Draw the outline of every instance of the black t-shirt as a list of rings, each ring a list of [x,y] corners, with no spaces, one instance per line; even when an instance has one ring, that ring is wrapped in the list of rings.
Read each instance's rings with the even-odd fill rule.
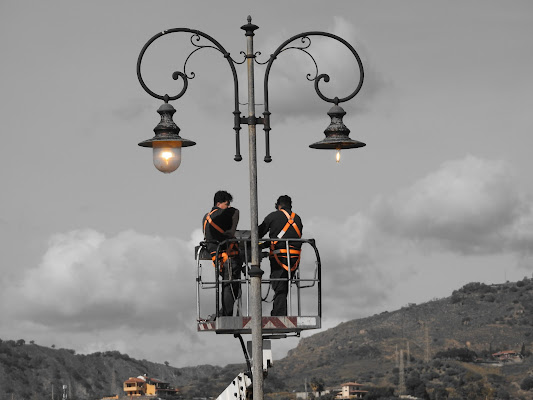
[[[267,215],[259,227],[259,237],[263,237],[268,232],[270,238],[277,238],[279,234],[288,222],[286,215],[282,211],[278,210]],[[291,224],[283,237],[283,239],[299,238],[300,237],[292,225]],[[300,217],[296,213],[293,219],[301,234],[304,226],[303,225]],[[277,243],[276,248],[282,248],[286,246],[285,241]],[[294,242],[290,244],[300,249],[301,245],[301,242]],[[289,209],[284,209],[290,216],[293,212]]]
[[[210,252],[216,251],[218,243],[230,238],[235,234],[231,230],[233,226],[235,217],[238,217],[238,210],[232,207],[230,207],[223,209],[217,207],[213,207],[211,211],[210,217],[213,223],[219,227],[223,232],[223,233],[218,230],[208,221],[206,221],[207,216],[209,213],[204,216],[202,221],[202,225],[204,228],[204,236],[206,241],[208,242],[207,247]]]

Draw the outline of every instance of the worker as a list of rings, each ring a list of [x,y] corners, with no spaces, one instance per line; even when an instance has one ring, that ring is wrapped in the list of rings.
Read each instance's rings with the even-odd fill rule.
[[[210,212],[203,217],[202,224],[206,246],[212,257],[213,264],[224,281],[222,284],[222,305],[219,315],[224,316],[233,316],[234,301],[240,296],[240,284],[238,281],[241,277],[242,262],[240,259],[237,242],[232,242],[219,247],[219,244],[225,240],[235,238],[235,234],[239,218],[239,210],[230,206],[233,199],[232,195],[226,191],[221,190],[216,192],[214,196],[213,207]],[[209,318],[214,320],[214,315]],[[218,261],[217,258],[217,248],[218,250]]]
[[[272,316],[287,316],[287,297],[288,291],[289,269],[292,277],[300,262],[301,241],[270,240],[270,252],[269,256],[271,269],[271,286],[274,291],[273,307],[271,313]],[[258,229],[259,237],[263,237],[268,231],[270,239],[292,239],[301,238],[302,234],[303,225],[300,217],[292,211],[292,199],[287,195],[282,195],[278,199],[275,205],[275,211],[267,215],[261,224]],[[287,242],[289,245],[289,250],[287,250]],[[289,257],[286,256],[288,251]]]

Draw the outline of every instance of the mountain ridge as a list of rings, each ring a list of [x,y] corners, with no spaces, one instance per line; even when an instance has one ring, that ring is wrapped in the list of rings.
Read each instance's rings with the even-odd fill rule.
[[[466,349],[484,359],[490,359],[492,353],[501,350],[513,350],[528,355],[533,349],[533,279],[525,278],[521,281],[490,285],[474,282],[454,291],[451,296],[419,304],[410,304],[397,310],[341,323],[337,326],[302,339],[283,359],[275,361],[265,382],[265,392],[282,393],[289,399],[291,391],[304,391],[304,381],[314,379],[323,382],[326,387],[338,387],[343,382],[356,380],[371,387],[397,387],[399,376],[399,351],[403,350],[406,366],[405,373],[424,376],[424,392],[429,395],[442,388],[456,395],[457,388],[472,366],[451,361],[444,361],[449,367],[436,366],[435,355],[454,349]],[[27,399],[51,398],[53,386],[57,395],[63,384],[68,385],[70,399],[96,399],[109,394],[122,392],[122,382],[131,376],[147,375],[161,379],[180,388],[183,398],[218,396],[238,373],[246,369],[245,364],[231,364],[223,367],[207,365],[179,368],[132,358],[117,351],[98,352],[86,355],[77,355],[74,350],[48,348],[21,339],[0,341],[0,400],[14,396]],[[475,372],[483,378],[474,382],[496,393],[520,393],[520,385],[529,374],[533,374],[532,357],[526,357],[520,364],[506,366],[486,374]],[[501,376],[494,383],[488,375]],[[448,375],[452,369],[456,375]],[[528,396],[527,390],[521,396]]]

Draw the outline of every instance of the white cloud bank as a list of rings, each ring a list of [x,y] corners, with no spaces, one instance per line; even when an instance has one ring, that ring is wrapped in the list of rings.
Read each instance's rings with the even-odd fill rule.
[[[116,349],[137,357],[161,360],[174,360],[176,364],[182,361],[176,354],[176,348],[183,346],[193,349],[203,343],[196,335],[195,327],[196,297],[194,284],[195,272],[193,257],[194,244],[174,238],[154,237],[131,231],[122,232],[113,237],[107,237],[96,231],[86,229],[54,235],[40,265],[27,271],[22,280],[2,293],[2,313],[11,315],[12,325],[8,330],[40,343],[45,342],[63,347],[73,347],[79,351],[90,352]],[[196,357],[184,351],[183,365],[198,363]]]
[[[437,265],[445,257],[452,257],[454,266],[460,270],[480,268],[471,260],[481,257],[508,256],[527,268],[518,271],[531,271],[531,252],[533,248],[533,209],[531,200],[520,193],[511,171],[505,163],[468,156],[463,159],[446,162],[437,170],[390,197],[376,199],[367,212],[359,212],[338,223],[331,220],[307,218],[305,222],[306,237],[316,237],[323,264],[323,298],[325,326],[330,327],[339,321],[369,315],[377,311],[404,305],[407,297],[400,297],[399,290],[413,292],[416,278],[427,273],[428,264],[434,264],[425,300],[432,298],[432,288],[437,285],[449,295],[462,279],[449,264]],[[0,294],[2,313],[12,321],[11,327],[4,331],[16,338],[74,348],[83,352],[117,349],[134,357],[160,361],[168,360],[175,366],[195,365],[204,363],[223,364],[243,361],[238,342],[230,336],[195,332],[196,308],[194,247],[201,238],[197,230],[189,242],[174,238],[153,237],[128,230],[109,238],[95,230],[78,230],[53,236],[40,265],[26,272],[20,282],[10,286]],[[479,269],[479,281],[490,278],[484,266]]]
[[[17,289],[22,296],[15,307],[18,314],[48,326],[64,325],[85,331],[106,328],[120,325],[133,328],[143,326],[157,314],[168,309],[168,304],[185,302],[182,286],[186,284],[178,275],[185,265],[186,244],[171,238],[150,237],[130,231],[123,232],[114,237],[108,238],[93,230],[79,230],[53,236],[50,241],[48,250],[37,268],[29,270]],[[176,323],[160,321],[157,329],[168,329]],[[173,283],[167,290],[162,291],[160,286],[166,282]]]
[[[372,211],[372,217],[382,230],[401,237],[419,241],[425,245],[431,242],[439,247],[455,252],[467,254],[477,254],[498,253],[502,251],[528,251],[533,244],[531,219],[533,215],[530,203],[520,194],[509,168],[502,162],[493,162],[469,156],[464,159],[446,162],[437,170],[391,198],[377,200]]]
[[[367,212],[360,212],[339,223],[334,223],[330,220],[314,219],[307,224],[306,231],[316,237],[321,249],[324,267],[323,278],[325,315],[336,322],[385,310],[398,308],[408,303],[409,296],[425,294],[425,301],[438,295],[446,296],[463,284],[472,275],[464,272],[470,268],[475,271],[479,281],[494,279],[501,282],[509,269],[515,269],[515,274],[529,274],[533,268],[533,202],[520,192],[510,167],[499,161],[491,161],[468,156],[463,159],[445,162],[437,170],[390,197],[376,199]]]

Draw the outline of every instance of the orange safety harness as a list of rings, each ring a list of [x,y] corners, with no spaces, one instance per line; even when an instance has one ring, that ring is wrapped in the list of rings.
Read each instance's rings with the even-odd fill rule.
[[[236,242],[231,242],[227,250],[219,252],[218,256],[218,260],[220,264],[220,271],[222,271],[223,266],[230,257],[238,255],[239,251],[238,252],[238,247]],[[219,232],[223,234],[224,230],[214,223],[211,216],[217,209],[215,209],[206,215],[203,228],[205,238],[206,227],[208,223]],[[211,253],[213,265],[216,269],[216,251],[212,251]]]
[[[293,211],[290,216],[283,208],[281,210],[287,218],[287,223],[278,235],[278,239],[280,239],[284,236],[288,229],[292,226],[296,232],[299,238],[301,238],[301,232],[300,230],[294,221],[295,214]],[[271,241],[270,252],[270,256],[273,256],[279,265],[288,271],[289,267],[281,262],[277,254],[287,254],[287,249],[276,249],[275,246],[279,241]],[[300,260],[301,250],[295,248],[291,245],[289,245],[289,258],[298,257],[291,267],[291,272],[295,271],[299,264]]]

